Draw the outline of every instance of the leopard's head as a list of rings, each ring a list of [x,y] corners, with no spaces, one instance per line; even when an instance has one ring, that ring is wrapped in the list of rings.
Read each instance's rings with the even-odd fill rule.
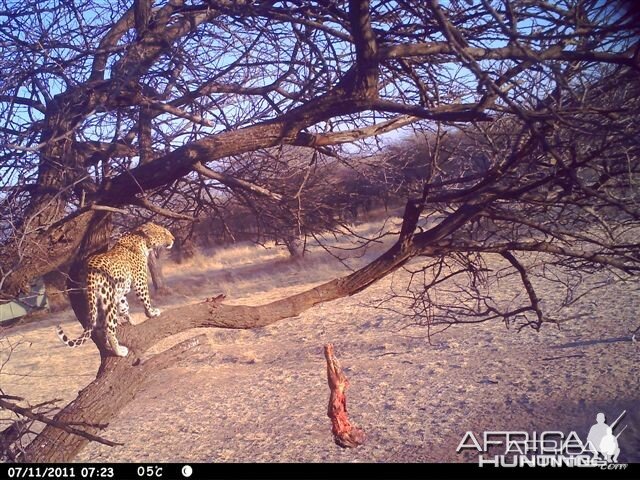
[[[161,226],[151,222],[148,222],[135,229],[144,235],[147,247],[151,250],[160,247],[165,247],[168,249],[172,248],[175,239],[169,230]]]

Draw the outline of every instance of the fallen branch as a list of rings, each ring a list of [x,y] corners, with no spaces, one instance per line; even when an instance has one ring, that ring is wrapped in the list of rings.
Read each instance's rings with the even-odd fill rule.
[[[12,422],[9,426],[0,432],[0,462],[15,462],[24,450],[20,442],[23,436],[33,433],[29,428],[34,421],[26,418],[21,418]]]
[[[0,399],[0,408],[12,411],[17,414],[30,419],[38,421],[57,428],[66,432],[83,437],[89,440],[97,442],[109,446],[118,446],[125,445],[122,443],[114,442],[92,434],[85,431],[74,428],[62,422],[51,419],[43,415],[33,412],[30,408],[21,407],[10,402]],[[99,427],[102,428],[106,428],[106,424]]]
[[[327,374],[329,387],[331,392],[329,400],[328,415],[332,423],[332,431],[335,443],[344,448],[353,448],[364,443],[365,439],[365,432],[353,426],[348,419],[345,393],[349,383],[341,368],[337,359],[334,355],[332,343],[324,345],[324,352],[327,363]]]

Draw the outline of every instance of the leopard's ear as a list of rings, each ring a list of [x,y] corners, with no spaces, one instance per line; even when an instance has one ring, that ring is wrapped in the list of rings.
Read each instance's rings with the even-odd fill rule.
[[[146,245],[149,249],[153,248],[151,235],[153,228],[153,222],[146,222],[136,228],[133,232],[143,237],[144,241]]]
[[[157,228],[156,224],[152,222],[146,222],[138,227],[136,230],[147,235],[152,232],[154,228]]]

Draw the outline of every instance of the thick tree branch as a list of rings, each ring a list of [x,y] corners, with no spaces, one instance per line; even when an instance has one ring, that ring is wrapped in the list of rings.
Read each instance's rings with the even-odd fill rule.
[[[30,98],[22,97],[15,95],[0,95],[0,102],[4,102],[14,104],[19,104],[34,108],[39,111],[43,113],[46,111],[46,107],[40,101],[34,100]]]
[[[199,115],[191,114],[180,109],[168,103],[164,103],[145,99],[140,103],[148,108],[155,110],[162,113],[169,113],[178,117],[186,119],[193,123],[209,127],[216,127],[213,123]]]
[[[370,103],[370,109],[378,111],[406,114],[421,118],[421,119],[448,122],[486,121],[491,120],[490,116],[484,112],[478,111],[478,104],[460,104],[446,105],[438,108],[430,109],[415,105],[410,105],[383,100],[376,100]]]
[[[76,142],[75,148],[78,153],[86,158],[88,164],[94,164],[101,160],[106,160],[109,156],[114,157],[132,157],[138,155],[139,153],[133,146],[123,142],[111,142],[87,141],[85,142]]]
[[[98,52],[94,58],[92,69],[89,81],[103,80],[110,49],[114,48],[120,39],[134,24],[134,6],[132,5],[120,19],[114,24],[106,35],[101,40],[98,47]]]
[[[312,147],[334,145],[352,142],[366,138],[383,134],[411,124],[422,119],[420,117],[408,115],[401,115],[387,121],[358,129],[320,134],[313,134],[302,132],[298,135],[294,145]]]
[[[349,20],[356,53],[356,63],[354,85],[358,96],[362,96],[366,98],[378,98],[378,78],[379,74],[378,55],[378,48],[375,34],[371,25],[371,19],[370,4],[369,0],[349,0]]]
[[[461,49],[461,53],[476,60],[514,60],[539,62],[551,60],[566,61],[585,61],[625,65],[637,68],[639,67],[638,59],[634,57],[633,49],[619,53],[578,50],[565,50],[554,47],[544,50],[535,50],[520,44],[516,44],[505,47],[483,48],[466,46]],[[379,54],[381,58],[391,59],[418,56],[435,57],[430,62],[441,63],[452,61],[448,58],[436,58],[443,55],[454,56],[460,52],[448,42],[430,42],[428,43],[417,43],[402,45],[396,45],[381,47]]]
[[[488,117],[481,112],[459,109],[427,110],[420,107],[407,107],[386,102],[372,102],[367,100],[347,101],[342,97],[330,93],[284,115],[277,119],[238,130],[223,132],[185,145],[145,165],[141,165],[113,178],[99,202],[117,205],[131,202],[131,196],[169,183],[189,173],[197,162],[203,163],[264,148],[272,147],[282,143],[295,145],[298,140],[299,131],[303,128],[338,115],[363,111],[375,106],[379,110],[401,110],[421,117],[454,122],[459,121],[484,120]]]

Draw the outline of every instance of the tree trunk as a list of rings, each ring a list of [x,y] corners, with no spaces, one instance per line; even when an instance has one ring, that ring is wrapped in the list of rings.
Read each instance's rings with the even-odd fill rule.
[[[0,255],[0,264],[5,265],[13,265],[18,260],[20,267],[7,278],[2,288],[2,294],[8,298],[16,295],[21,292],[27,292],[32,281],[53,270],[61,267],[68,262],[76,255],[89,226],[98,212],[92,211],[87,211],[62,225],[51,227],[43,232],[29,236],[21,259],[16,259],[16,248],[4,248]]]
[[[77,318],[84,327],[88,327],[88,321],[89,315],[86,294],[86,260],[89,256],[106,251],[108,247],[108,240],[111,235],[112,229],[111,214],[106,212],[98,212],[90,221],[87,229],[75,253],[69,269],[66,288],[67,288],[69,300],[72,307]]]
[[[294,259],[301,259],[304,255],[304,247],[300,237],[296,234],[293,234],[285,239],[284,242],[290,255]]]
[[[195,248],[192,241],[189,239],[184,240],[176,239],[174,246],[172,250],[172,256],[173,260],[179,264],[191,258],[195,255]]]
[[[7,265],[19,264],[19,269],[9,276],[2,290],[9,296],[24,290],[30,281],[70,262],[97,212],[87,211],[66,222],[58,223],[63,217],[69,216],[67,209],[71,198],[84,192],[95,190],[95,183],[85,177],[87,172],[83,157],[78,151],[75,141],[67,135],[101,102],[105,102],[108,91],[105,82],[90,82],[72,88],[56,96],[47,106],[43,122],[41,141],[45,146],[41,153],[37,180],[23,224],[19,226],[17,237],[22,239],[14,244],[7,244],[0,252],[0,262]]]
[[[67,274],[63,268],[45,274],[43,278],[45,286],[45,291],[47,299],[49,311],[53,313],[61,311],[70,306],[69,299],[66,286],[67,282]]]
[[[162,269],[163,260],[162,257],[162,250],[154,250],[149,253],[148,262],[148,267],[155,293],[165,293],[168,291]]]

